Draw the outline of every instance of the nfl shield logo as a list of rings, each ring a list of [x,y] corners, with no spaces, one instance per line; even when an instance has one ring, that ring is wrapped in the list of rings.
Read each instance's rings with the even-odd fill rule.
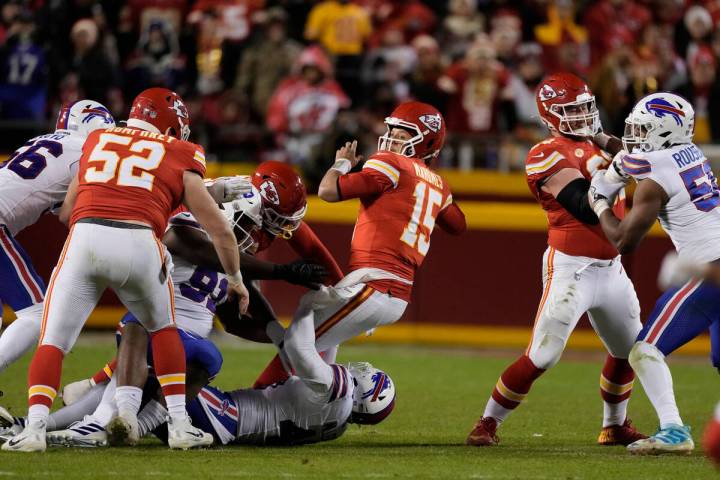
[[[261,184],[260,189],[260,193],[263,198],[275,205],[279,205],[280,203],[279,196],[275,186],[271,181],[267,180]]]
[[[430,130],[435,133],[439,131],[441,127],[441,118],[439,114],[432,115],[428,114],[419,117],[420,122],[426,126]]]

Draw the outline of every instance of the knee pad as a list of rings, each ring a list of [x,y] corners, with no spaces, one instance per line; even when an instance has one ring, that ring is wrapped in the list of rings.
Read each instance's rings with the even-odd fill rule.
[[[565,340],[558,336],[548,332],[543,332],[540,336],[538,341],[534,343],[528,356],[535,366],[539,369],[547,370],[555,365],[560,359],[565,347]]]
[[[641,362],[646,361],[653,361],[660,362],[664,361],[665,356],[658,348],[651,344],[643,341],[640,341],[635,343],[630,352],[628,359],[632,368],[637,371],[641,368]]]

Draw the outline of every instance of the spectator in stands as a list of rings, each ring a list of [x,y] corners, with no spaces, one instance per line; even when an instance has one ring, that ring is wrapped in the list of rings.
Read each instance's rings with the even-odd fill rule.
[[[694,5],[687,10],[683,20],[683,24],[689,35],[689,41],[684,53],[686,61],[689,63],[696,54],[698,50],[709,45],[714,25],[712,18],[707,9],[699,5]]]
[[[414,48],[404,42],[403,33],[398,30],[386,30],[384,40],[382,45],[369,51],[367,55],[363,66],[362,77],[366,92],[372,92],[384,85],[391,89],[396,103],[407,100],[409,95],[409,85],[407,81],[407,77],[415,67],[417,56]]]
[[[204,116],[207,122],[208,142],[208,150],[218,156],[219,161],[262,161],[260,153],[264,135],[264,131],[261,126],[254,122],[251,114],[250,103],[247,97],[235,89],[222,94],[216,101],[205,101]]]
[[[501,10],[492,18],[491,23],[490,37],[492,41],[497,54],[497,58],[507,67],[511,68],[516,57],[515,50],[522,38],[522,27],[521,20],[514,11],[508,10]]]
[[[182,80],[183,64],[179,54],[179,45],[177,35],[172,31],[171,26],[162,20],[158,20],[149,24],[147,28],[142,34],[139,40],[135,59],[128,63],[128,74],[126,80],[126,92],[129,98],[133,98],[142,91],[152,86],[162,86],[176,90]]]
[[[622,38],[631,45],[640,39],[641,31],[653,20],[650,11],[646,6],[635,0],[600,0],[590,5],[587,9],[583,18],[583,23],[587,30],[589,36],[590,52],[591,56],[590,61],[591,66],[594,67],[600,64],[609,51],[613,50],[618,38]]]
[[[280,7],[268,10],[264,26],[256,40],[243,56],[236,81],[235,88],[250,99],[250,105],[258,118],[265,118],[268,102],[280,81],[288,76],[292,66],[302,49],[302,45],[286,36],[287,21],[287,14]]]
[[[446,66],[440,53],[438,42],[431,35],[420,35],[413,40],[412,45],[415,50],[417,58],[417,64],[409,76],[410,93],[416,100],[434,105],[441,111],[445,112],[446,94],[438,87],[438,81],[446,69]]]
[[[401,30],[407,43],[411,42],[417,35],[432,33],[437,23],[436,15],[423,1],[417,0],[358,0],[358,3],[362,3],[370,13],[375,27],[369,41],[371,48],[380,45],[386,30]]]
[[[305,39],[309,41],[318,41],[330,55],[334,56],[337,80],[350,97],[357,103],[361,100],[362,92],[362,86],[359,80],[361,67],[363,59],[363,49],[372,30],[369,15],[365,9],[349,0],[325,0],[318,3],[311,11],[308,17],[305,29]]]
[[[535,36],[538,43],[543,47],[544,55],[544,66],[547,71],[557,71],[569,69],[574,73],[581,73],[587,65],[588,61],[586,49],[587,35],[586,29],[576,23],[573,0],[554,0],[548,4],[547,13],[547,23],[535,26]]]
[[[305,166],[310,166],[313,156],[313,151],[322,140],[323,134],[330,129],[340,110],[350,105],[350,100],[333,77],[330,61],[319,46],[310,46],[303,51],[297,61],[293,75],[281,82],[271,97],[268,107],[266,122],[269,129],[275,133],[278,144],[284,148],[290,161]]]
[[[622,136],[624,129],[624,122],[626,114],[633,106],[627,96],[632,80],[631,66],[635,60],[635,55],[629,35],[626,31],[627,43],[620,37],[617,42],[612,44],[610,50],[593,72],[589,84],[596,98],[604,129],[618,136]]]
[[[698,48],[688,62],[689,74],[689,82],[683,87],[679,89],[678,93],[690,101],[695,110],[695,133],[694,138],[697,143],[708,143],[712,141],[716,142],[720,141],[720,121],[717,114],[720,109],[720,81],[717,74],[717,62],[710,48],[703,46]]]
[[[477,35],[485,32],[485,17],[477,10],[477,0],[450,0],[448,3],[448,14],[443,21],[438,34],[439,39],[443,46],[443,53],[449,56],[453,61],[461,58],[469,46],[474,40]]]
[[[196,52],[197,80],[196,88],[200,94],[205,95],[214,94],[222,90],[223,86],[221,75],[222,41],[221,21],[216,11],[212,9],[201,11],[194,11],[189,20],[196,28]]]

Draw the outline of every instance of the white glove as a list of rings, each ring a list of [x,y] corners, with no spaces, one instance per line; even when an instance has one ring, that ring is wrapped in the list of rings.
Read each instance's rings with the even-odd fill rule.
[[[666,254],[662,262],[658,277],[658,284],[661,289],[665,290],[671,287],[676,287],[682,285],[694,277],[703,276],[707,269],[705,264],[693,262],[680,258],[675,251]]]
[[[625,182],[610,182],[608,179],[607,170],[600,170],[593,176],[588,193],[588,199],[593,210],[599,218],[604,211],[609,209],[619,191],[625,186]]]
[[[234,201],[235,200],[252,191],[252,184],[248,176],[233,176],[231,177],[221,177],[216,180],[216,183],[220,183],[223,187],[223,196],[222,203]]]
[[[622,150],[616,154],[607,169],[605,175],[606,179],[611,183],[620,183],[627,184],[632,177],[625,172],[622,167],[622,158],[629,153],[625,152],[627,151]]]

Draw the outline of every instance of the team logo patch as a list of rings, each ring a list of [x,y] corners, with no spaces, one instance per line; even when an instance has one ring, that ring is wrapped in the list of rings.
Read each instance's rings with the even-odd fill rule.
[[[575,153],[576,157],[581,158],[583,157],[584,153],[583,149],[579,148],[577,148],[574,153]]]
[[[81,114],[84,116],[82,123],[86,123],[95,118],[101,118],[107,124],[112,123],[112,117],[110,111],[103,107],[97,107],[93,108],[87,107],[82,110]]]
[[[390,388],[390,380],[388,376],[383,372],[378,371],[373,375],[371,379],[373,382],[373,387],[367,391],[362,394],[362,399],[372,397],[371,401],[383,400],[385,397],[380,395],[387,389]]]
[[[441,116],[438,114],[433,115],[428,114],[419,116],[420,122],[433,132],[436,133],[441,129],[441,125],[442,121]]]
[[[682,125],[682,121],[681,117],[685,117],[685,112],[671,104],[670,102],[661,98],[657,98],[646,102],[646,107],[647,110],[659,118],[669,115],[676,121],[677,125]]]
[[[260,189],[260,193],[263,198],[275,205],[279,205],[280,203],[279,196],[275,186],[271,181],[267,180],[261,184]]]
[[[558,96],[557,92],[549,85],[545,84],[540,90],[538,94],[540,98],[541,101],[545,101],[549,100]]]

